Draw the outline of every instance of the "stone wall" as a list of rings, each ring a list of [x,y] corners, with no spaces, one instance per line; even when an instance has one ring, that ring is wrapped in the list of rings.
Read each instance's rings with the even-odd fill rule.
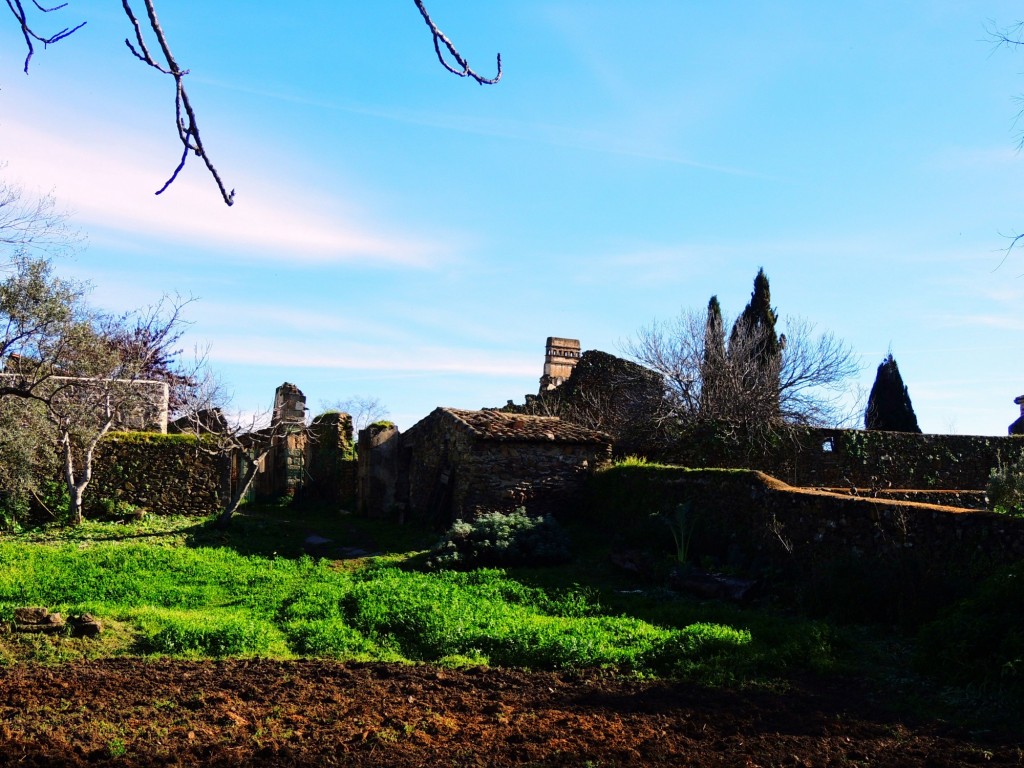
[[[488,411],[473,412],[439,408],[401,436],[397,462],[396,503],[411,516],[442,528],[457,519],[472,519],[484,511],[509,512],[521,506],[534,515],[565,511],[579,501],[588,473],[610,461],[611,447],[608,437],[549,417],[534,417]]]
[[[318,417],[308,428],[299,424],[282,427],[285,431],[272,437],[272,448],[262,461],[253,485],[252,498],[261,499],[294,496],[352,507],[356,496],[356,463],[352,435],[351,416],[343,413],[328,413]]]
[[[317,417],[309,427],[310,440],[308,448],[307,475],[308,486],[304,489],[306,493],[317,499],[350,507],[354,505],[356,493],[356,464],[350,415],[345,413],[327,413]]]
[[[525,405],[517,405],[510,401],[501,410],[511,413],[559,417],[563,420],[611,435],[617,455],[644,453],[649,445],[655,442],[657,436],[652,434],[663,399],[663,383],[656,373],[631,361],[597,350],[582,352],[566,379],[556,387],[547,389],[543,386],[537,396],[527,395]]]
[[[359,431],[358,454],[358,474],[357,505],[360,513],[366,516],[379,519],[402,513],[397,508],[396,497],[401,496],[403,507],[408,494],[400,495],[397,491],[397,481],[400,431],[392,425],[376,424]]]
[[[976,490],[986,488],[990,471],[999,464],[1020,459],[1024,452],[1024,439],[1018,436],[998,437],[951,435],[930,435],[877,431],[806,428],[788,428],[766,439],[752,441],[735,434],[716,433],[712,426],[682,435],[659,459],[675,464],[696,467],[736,467],[762,470],[792,485],[808,487],[854,487],[862,489],[919,489]]]
[[[473,441],[470,435],[452,428],[436,415],[436,411],[402,435],[397,458],[395,486],[401,485],[404,494],[396,493],[398,503],[404,505],[406,516],[443,528],[464,515],[463,506],[468,481],[462,477],[461,465],[467,464],[473,449]]]
[[[253,499],[265,499],[286,496],[293,496],[302,489],[306,476],[306,469],[310,441],[305,429],[297,428],[270,436],[272,447],[259,463],[259,470],[253,481],[251,492]]]
[[[638,536],[669,538],[664,525],[651,527],[652,514],[686,501],[691,502],[695,554],[740,567],[809,567],[814,564],[849,557],[886,560],[912,557],[926,567],[951,573],[968,572],[977,566],[1015,562],[1024,557],[1024,518],[904,501],[856,497],[791,487],[757,471],[636,467],[620,466],[598,473],[591,484],[593,511],[601,524],[620,530],[626,540],[634,530]]]
[[[212,515],[223,508],[222,489],[226,486],[228,466],[222,458],[201,450],[202,438],[191,435],[169,435],[133,432],[108,434],[99,444],[94,456],[93,477],[86,491],[87,514],[101,512],[101,502],[106,499],[141,507],[154,514]]]

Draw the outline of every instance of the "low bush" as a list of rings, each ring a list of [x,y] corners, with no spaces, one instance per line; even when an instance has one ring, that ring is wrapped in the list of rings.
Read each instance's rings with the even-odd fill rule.
[[[522,507],[509,514],[494,512],[481,515],[471,522],[457,521],[427,559],[429,567],[458,568],[527,565],[546,565],[567,562],[570,558],[568,536],[553,517],[530,517]]]
[[[947,609],[934,621],[924,626],[919,633],[916,658],[917,668],[947,684],[987,690],[1003,690],[1024,697],[1024,613],[1020,610],[1024,602],[1024,563],[1018,563],[982,583],[973,594]]]
[[[1006,514],[1024,516],[1024,459],[1015,463],[1001,464],[991,472],[987,489],[988,504],[994,511]]]
[[[285,650],[285,645],[279,632],[271,625],[243,611],[218,613],[160,609],[147,609],[135,612],[135,618],[142,632],[136,648],[143,653],[192,657],[215,657],[265,655]]]

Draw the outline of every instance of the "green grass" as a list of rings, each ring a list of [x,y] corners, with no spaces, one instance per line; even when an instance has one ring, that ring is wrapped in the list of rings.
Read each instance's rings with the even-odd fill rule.
[[[229,531],[219,531],[201,519],[149,517],[134,523],[87,522],[77,529],[49,528],[0,538],[0,626],[11,619],[17,606],[43,606],[66,615],[88,612],[103,620],[105,631],[95,640],[0,631],[0,666],[26,661],[51,664],[124,655],[201,659],[250,656],[522,667],[540,669],[602,668],[647,677],[665,677],[713,685],[784,688],[808,674],[843,675],[869,681],[886,700],[909,711],[971,723],[972,712],[985,711],[983,726],[990,727],[1001,711],[1018,726],[1019,698],[1008,697],[1018,682],[1020,622],[1006,621],[1005,607],[1020,604],[1020,569],[1012,570],[917,637],[874,626],[837,626],[770,609],[686,598],[609,568],[610,536],[583,520],[567,527],[575,549],[572,563],[558,566],[460,571],[427,571],[421,567],[437,535],[425,530],[359,519],[333,511],[272,506],[245,510]],[[371,556],[337,561],[303,554],[310,534],[375,553]],[[965,647],[978,647],[982,636],[994,652],[969,657],[987,665],[979,672],[965,667]],[[659,556],[667,569],[673,561],[669,541]]]
[[[734,683],[785,674],[790,668],[827,668],[832,659],[831,637],[824,625],[770,617],[656,595],[620,596],[607,585],[584,588],[572,584],[578,572],[564,568],[422,572],[412,568],[430,537],[422,531],[282,508],[242,516],[226,534],[192,518],[151,518],[134,524],[88,523],[78,529],[51,529],[0,539],[0,620],[10,620],[16,607],[40,605],[67,615],[89,611],[109,627],[99,641],[0,634],[0,663],[29,659],[47,661],[120,654],[161,655],[188,658],[242,656],[295,657],[498,665],[548,669],[602,667],[645,675],[672,676],[712,683]],[[301,541],[312,530],[325,537],[352,535],[378,545],[376,557],[338,562],[301,555]]]

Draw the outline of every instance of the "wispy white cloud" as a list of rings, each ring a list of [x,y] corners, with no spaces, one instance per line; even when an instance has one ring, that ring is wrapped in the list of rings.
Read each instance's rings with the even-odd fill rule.
[[[1017,311],[1011,315],[985,314],[966,314],[947,318],[945,326],[960,326],[964,325],[1010,331],[1024,331],[1024,322]],[[936,316],[936,321],[940,321],[945,316]]]
[[[410,375],[457,374],[467,376],[499,377],[516,376],[534,377],[537,372],[537,360],[518,356],[506,356],[484,349],[424,346],[392,347],[364,344],[343,344],[333,349],[326,349],[320,343],[303,341],[297,343],[290,339],[256,335],[244,338],[220,337],[209,355],[214,363],[277,367],[364,371]]]
[[[119,132],[99,121],[84,121],[73,131],[60,132],[27,124],[7,116],[0,125],[0,146],[17,148],[8,155],[8,175],[55,191],[60,203],[73,211],[77,222],[91,231],[94,242],[105,237],[125,244],[159,239],[197,248],[215,247],[266,260],[284,260],[307,264],[353,262],[368,266],[427,268],[446,258],[446,247],[431,240],[389,231],[389,227],[344,210],[343,202],[328,195],[318,197],[286,180],[276,179],[273,184],[243,175],[235,180],[240,190],[234,207],[224,206],[200,161],[193,157],[182,175],[161,197],[152,194],[165,180],[159,175],[171,169],[154,170],[153,157],[165,158],[167,147],[144,139],[121,141],[113,147],[109,138]],[[5,112],[12,114],[12,106],[6,103]]]
[[[222,88],[258,95],[264,98],[400,123],[493,138],[538,143],[556,147],[629,157],[689,167],[732,176],[766,178],[763,174],[747,169],[701,161],[680,152],[661,148],[651,144],[647,136],[635,137],[618,129],[605,131],[580,128],[577,124],[570,125],[520,120],[504,117],[496,119],[474,115],[382,107],[375,105],[349,103],[285,94],[274,91],[257,91],[224,83],[212,83]]]

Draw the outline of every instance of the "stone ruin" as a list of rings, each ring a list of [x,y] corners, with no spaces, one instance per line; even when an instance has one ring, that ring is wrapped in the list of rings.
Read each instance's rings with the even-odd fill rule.
[[[272,423],[276,425],[272,449],[264,460],[264,468],[255,483],[257,495],[267,497],[302,494],[330,501],[348,501],[355,495],[355,462],[353,456],[352,421],[347,413],[331,413],[320,416],[307,426],[306,421],[307,412],[305,395],[296,385],[286,382],[276,388]]]
[[[1014,403],[1020,406],[1020,417],[1009,426],[1008,431],[1010,435],[1024,435],[1024,395],[1015,398]]]
[[[108,380],[61,376],[50,376],[34,389],[45,395],[63,391],[69,397],[74,398],[77,392],[81,395],[90,391],[96,392],[96,386],[105,387],[121,386],[129,387],[133,397],[123,397],[124,404],[115,416],[114,430],[157,432],[166,434],[168,427],[169,399],[169,386],[166,382],[150,380]],[[9,360],[0,376],[0,381],[16,387],[24,386],[24,379]]]
[[[403,433],[392,427],[371,427],[359,433],[360,512],[371,517],[413,519],[443,528],[459,519],[470,520],[485,512],[509,512],[524,506],[529,514],[541,515],[569,508],[579,496],[587,476],[611,460],[611,438],[605,434],[555,417],[526,415],[495,410],[474,411],[440,407]]]
[[[581,353],[580,340],[557,337],[548,337],[546,344],[546,353],[543,373],[540,379],[540,393],[557,388],[568,379],[579,360]]]

